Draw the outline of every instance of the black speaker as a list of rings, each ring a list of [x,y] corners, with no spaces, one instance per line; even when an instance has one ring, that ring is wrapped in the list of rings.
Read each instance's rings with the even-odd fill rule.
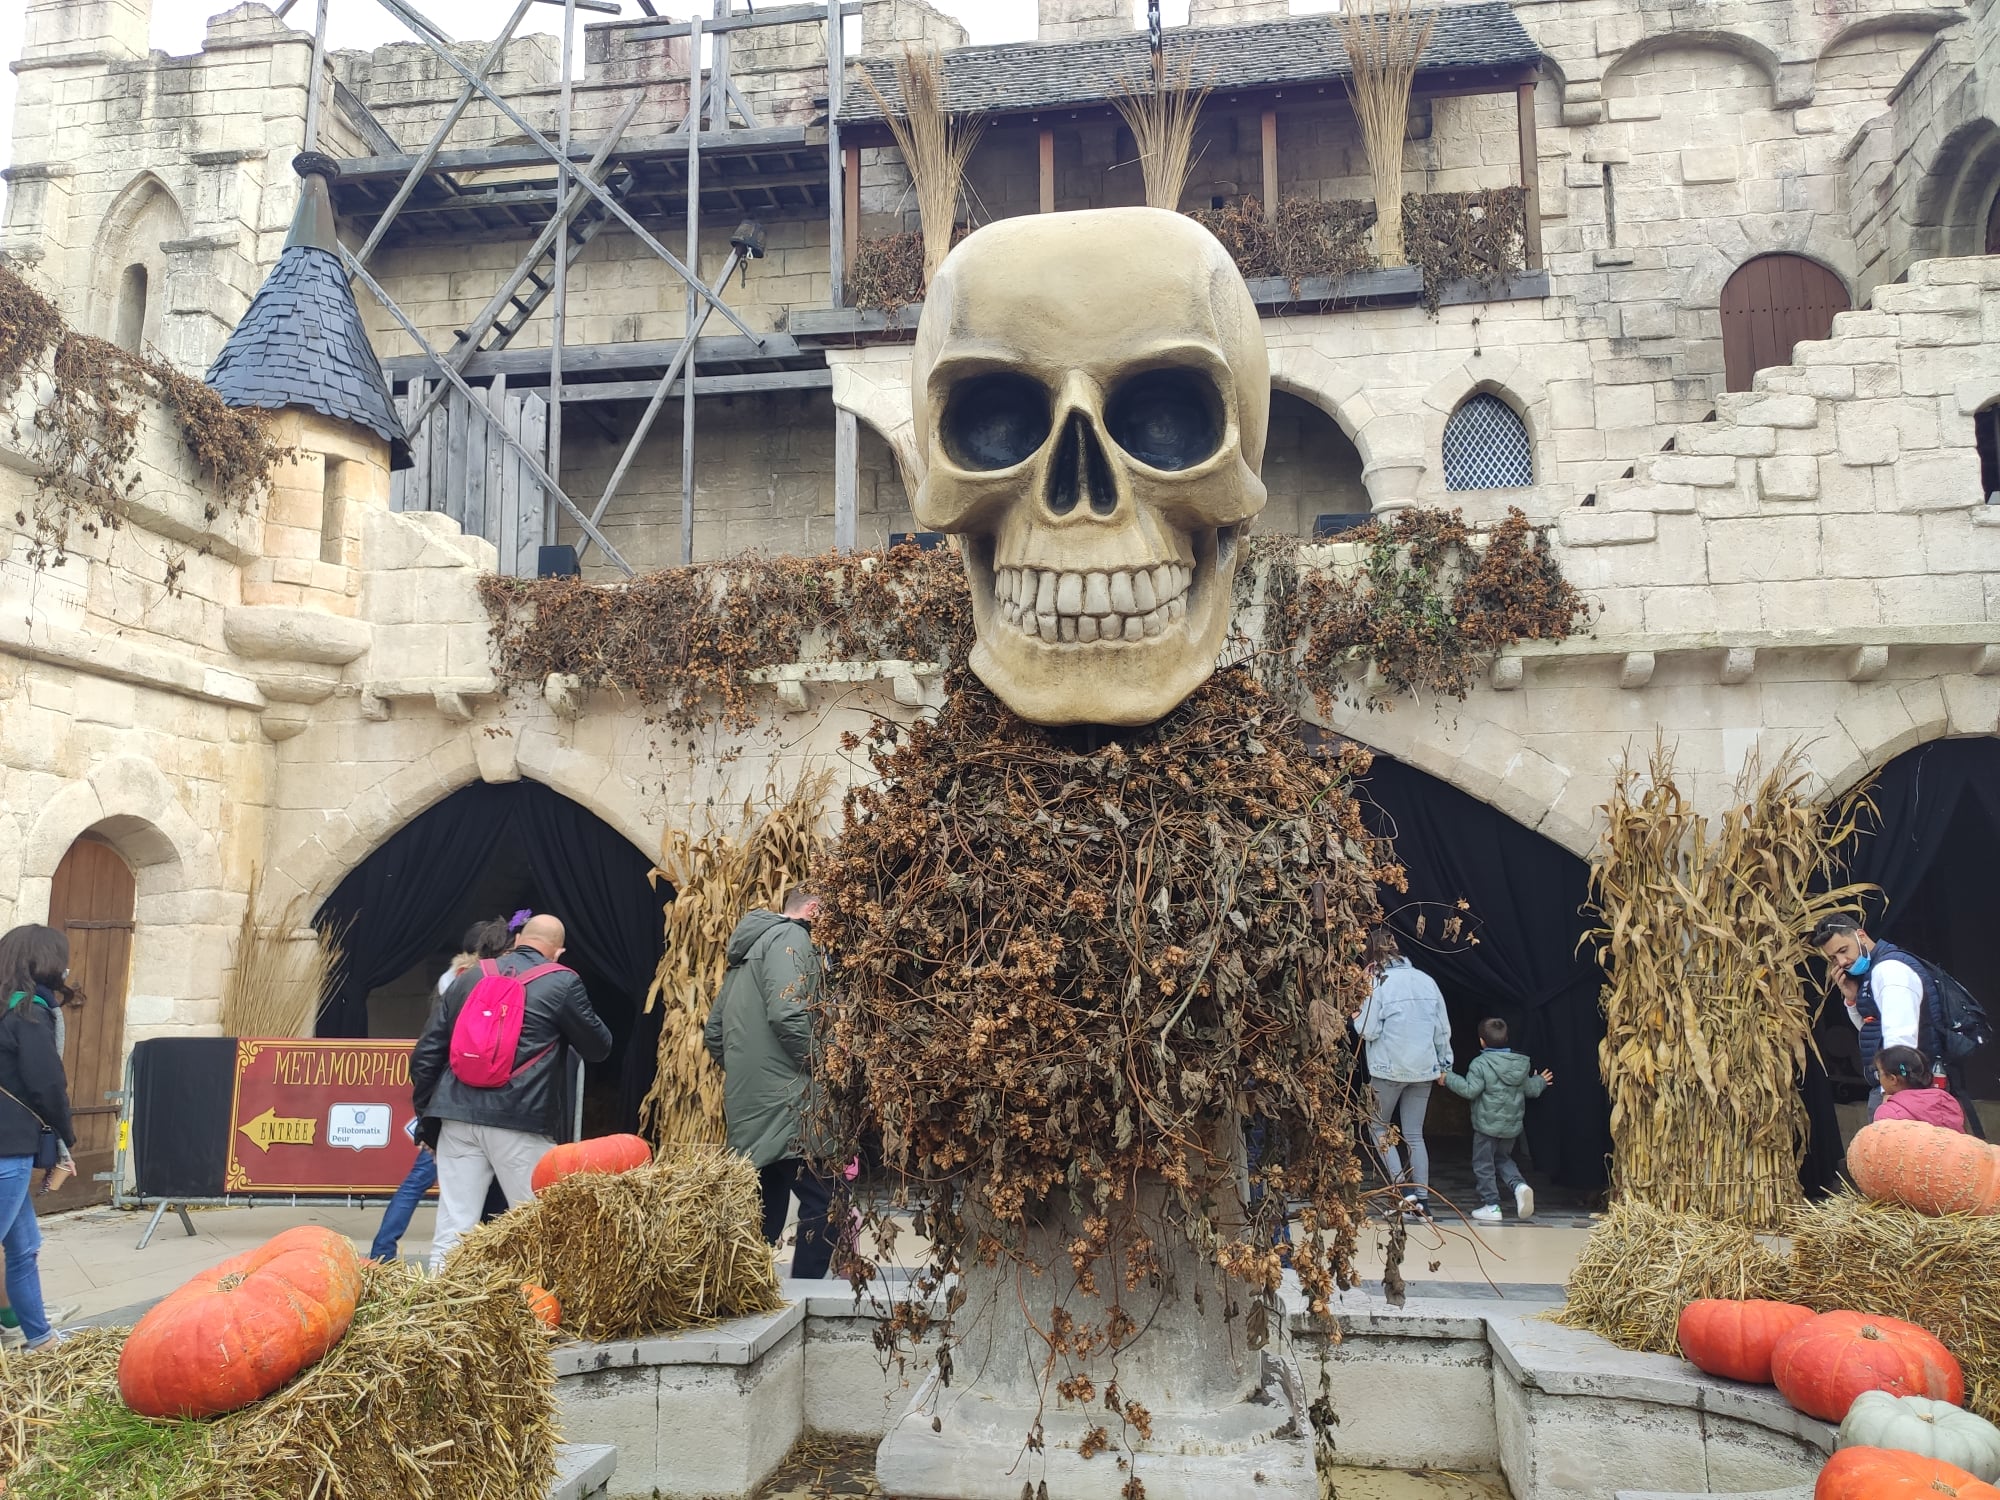
[[[580,566],[576,548],[571,545],[544,545],[539,548],[537,576],[543,578],[580,576]]]

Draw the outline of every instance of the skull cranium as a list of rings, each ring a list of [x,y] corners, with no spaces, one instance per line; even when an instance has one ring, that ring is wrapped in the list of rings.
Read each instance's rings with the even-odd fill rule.
[[[1038,723],[1144,724],[1161,718],[1210,676],[1227,630],[1242,530],[1266,503],[1260,471],[1269,407],[1268,361],[1255,306],[1232,259],[1212,235],[1185,216],[1144,207],[1004,219],[984,227],[951,252],[929,287],[913,356],[913,416],[928,466],[913,506],[920,525],[962,537],[978,638],[970,665],[1015,713]]]

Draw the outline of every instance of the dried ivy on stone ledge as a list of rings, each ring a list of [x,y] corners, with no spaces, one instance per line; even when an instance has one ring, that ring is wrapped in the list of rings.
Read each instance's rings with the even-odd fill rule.
[[[691,731],[716,723],[738,732],[757,723],[758,671],[803,661],[907,661],[962,664],[971,639],[970,599],[957,553],[904,546],[885,553],[808,557],[753,557],[667,570],[611,587],[564,579],[482,578],[480,587],[490,615],[498,673],[510,687],[537,691],[551,675],[574,676],[582,688],[614,690],[651,709],[672,730]],[[1562,574],[1544,533],[1516,509],[1478,545],[1459,512],[1412,509],[1343,537],[1364,546],[1360,568],[1327,567],[1295,537],[1252,537],[1250,558],[1238,575],[1238,605],[1266,604],[1258,674],[1274,692],[1307,691],[1324,711],[1340,700],[1362,702],[1359,683],[1371,666],[1394,693],[1464,699],[1479,666],[1501,646],[1523,639],[1563,639],[1586,618],[1587,607]]]
[[[31,565],[60,565],[71,543],[73,528],[91,536],[123,528],[128,501],[141,481],[134,467],[143,402],[157,398],[175,414],[185,446],[215,490],[204,517],[213,522],[225,507],[246,508],[266,485],[272,468],[291,454],[271,437],[272,413],[258,409],[229,407],[206,385],[155,356],[138,356],[106,341],[69,330],[55,305],[27,284],[12,268],[0,263],[0,401],[9,397],[48,360],[49,394],[35,405],[32,422],[41,439],[35,504],[12,519],[29,534]]]

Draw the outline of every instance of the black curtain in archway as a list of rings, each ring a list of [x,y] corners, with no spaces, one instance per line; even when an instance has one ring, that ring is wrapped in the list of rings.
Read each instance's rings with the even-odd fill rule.
[[[664,944],[660,904],[647,879],[653,863],[603,820],[539,782],[470,785],[445,798],[386,841],[340,884],[317,912],[315,924],[342,933],[342,961],[316,1031],[323,1036],[366,1036],[369,992],[396,979],[435,947],[502,838],[521,848],[548,910],[565,922],[572,959],[587,963],[612,989],[610,1004],[593,994],[619,1045],[629,1041]]]
[[[1557,1085],[1528,1108],[1527,1133],[1535,1165],[1564,1187],[1590,1191],[1605,1185],[1610,1147],[1609,1102],[1599,1077],[1597,1051],[1604,1029],[1598,1002],[1603,972],[1579,942],[1591,923],[1584,911],[1589,867],[1577,856],[1490,806],[1405,763],[1379,754],[1357,792],[1372,831],[1390,837],[1408,879],[1408,894],[1384,893],[1392,925],[1419,966],[1510,1023],[1517,1047],[1557,1075]],[[1478,941],[1441,941],[1441,930],[1461,899],[1468,904],[1466,931]]]

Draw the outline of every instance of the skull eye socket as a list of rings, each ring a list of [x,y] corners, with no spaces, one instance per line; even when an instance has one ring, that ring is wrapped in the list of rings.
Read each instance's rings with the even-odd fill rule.
[[[1222,428],[1220,397],[1208,375],[1195,370],[1163,369],[1141,373],[1116,390],[1106,409],[1106,424],[1110,436],[1128,456],[1153,468],[1170,472],[1191,468],[1212,456],[1220,448]]]
[[[1036,453],[1045,442],[1053,425],[1048,394],[1038,383],[1019,374],[1001,371],[977,376],[957,384],[949,398],[940,434],[948,454],[961,468],[984,471],[1010,468]]]

